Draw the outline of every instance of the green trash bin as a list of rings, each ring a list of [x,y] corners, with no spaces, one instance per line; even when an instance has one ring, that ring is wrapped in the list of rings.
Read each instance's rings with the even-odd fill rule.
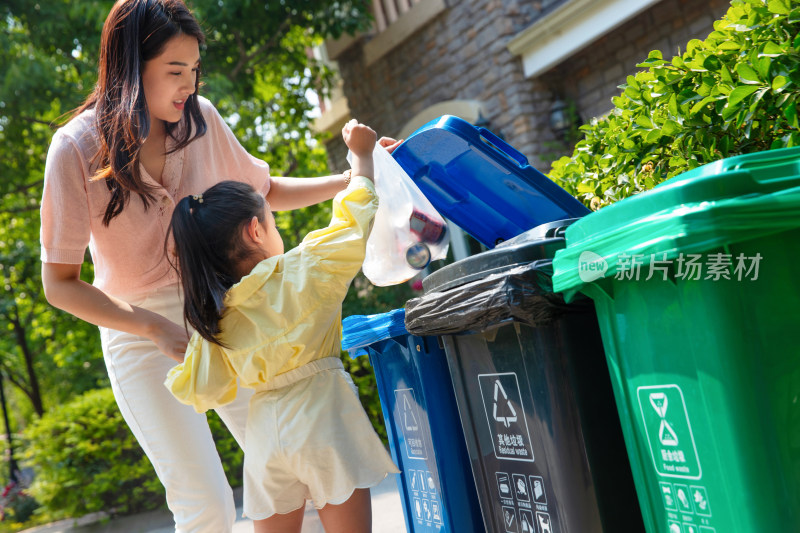
[[[800,147],[731,157],[684,173],[648,191],[588,215],[566,229],[567,246],[555,254],[553,288],[569,297],[580,291],[594,300],[620,417],[645,524],[649,533],[752,533],[800,531]]]

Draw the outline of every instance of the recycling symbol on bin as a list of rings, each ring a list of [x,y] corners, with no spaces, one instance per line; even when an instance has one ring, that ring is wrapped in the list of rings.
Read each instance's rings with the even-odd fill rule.
[[[418,423],[412,409],[407,397],[405,395],[403,398],[403,415],[405,430],[410,432],[411,431],[418,431]]]
[[[499,379],[495,381],[494,392],[493,416],[495,421],[503,423],[506,428],[510,427],[510,424],[516,422],[518,418],[517,417],[516,411],[511,403],[508,399],[508,397]],[[508,412],[500,414],[505,414],[505,416],[498,416],[498,401],[501,393],[507,407]]]
[[[666,414],[668,406],[668,397],[662,392],[650,393],[649,399],[651,404],[661,419],[659,431],[659,439],[664,446],[678,446],[678,438],[675,432],[666,419]]]
[[[684,394],[678,384],[662,384],[641,386],[637,387],[638,407],[640,411],[642,428],[646,437],[651,457],[657,472],[660,476],[688,479],[701,479],[702,471]],[[677,499],[679,495],[664,492],[668,495]],[[685,489],[685,495],[689,495],[689,490]],[[676,494],[679,486],[675,485]]]
[[[527,425],[526,414],[518,379],[516,373],[508,372],[496,374],[478,374],[478,382],[480,389],[480,398],[482,402],[495,455],[499,459],[534,462],[534,458],[530,435]]]

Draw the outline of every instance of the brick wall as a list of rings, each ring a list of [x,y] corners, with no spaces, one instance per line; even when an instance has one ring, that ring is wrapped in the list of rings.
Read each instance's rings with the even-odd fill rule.
[[[413,116],[433,104],[452,99],[472,99],[484,102],[484,114],[490,121],[490,129],[505,136],[515,144],[532,145],[535,138],[536,101],[542,99],[534,90],[534,83],[524,78],[520,61],[505,48],[505,44],[539,12],[534,9],[521,10],[518,2],[509,3],[498,0],[448,0],[448,9],[424,28],[367,68],[364,64],[361,46],[356,44],[338,58],[340,73],[344,81],[344,93],[348,100],[352,116],[376,129],[379,135],[395,135]],[[344,148],[336,137],[328,146],[332,167],[342,169]]]
[[[712,23],[724,14],[730,3],[726,0],[664,0],[535,79],[525,79],[520,57],[512,55],[506,47],[508,42],[534,20],[561,4],[565,0],[448,0],[448,9],[389,53],[368,67],[363,63],[362,40],[339,56],[338,62],[352,116],[376,129],[379,135],[394,135],[415,115],[431,105],[453,99],[481,100],[489,129],[503,137],[526,156],[534,167],[547,172],[552,159],[571,153],[571,149],[556,139],[548,125],[549,110],[555,93],[559,93],[575,102],[583,119],[604,114],[612,108],[611,97],[621,93],[618,88],[652,49],[660,49],[666,58],[675,55],[692,38],[705,38],[712,29]],[[347,169],[346,150],[338,135],[327,144],[331,169]]]
[[[625,83],[627,76],[636,72],[636,64],[645,59],[651,50],[660,50],[666,59],[686,50],[687,43],[692,39],[705,39],[713,29],[713,22],[723,16],[730,4],[727,0],[664,0],[595,42],[542,76],[542,81],[576,102],[581,115],[585,119],[603,115],[613,108],[611,98],[620,94],[619,85]]]

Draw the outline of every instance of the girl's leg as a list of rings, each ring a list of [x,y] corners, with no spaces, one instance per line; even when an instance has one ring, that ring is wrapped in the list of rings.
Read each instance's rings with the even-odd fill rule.
[[[300,533],[304,517],[305,507],[300,508],[287,514],[277,514],[265,519],[253,521],[254,527],[254,533]]]
[[[356,489],[351,497],[343,503],[338,505],[328,504],[317,511],[326,533],[370,533],[372,529],[372,517],[370,489]]]

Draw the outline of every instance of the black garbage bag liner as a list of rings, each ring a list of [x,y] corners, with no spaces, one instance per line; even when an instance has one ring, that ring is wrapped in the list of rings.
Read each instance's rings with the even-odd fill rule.
[[[417,335],[442,335],[481,330],[510,319],[535,327],[544,326],[563,313],[574,309],[575,305],[565,303],[561,294],[552,292],[552,266],[550,261],[537,261],[520,265],[441,292],[434,291],[406,302],[405,325],[408,332]]]

